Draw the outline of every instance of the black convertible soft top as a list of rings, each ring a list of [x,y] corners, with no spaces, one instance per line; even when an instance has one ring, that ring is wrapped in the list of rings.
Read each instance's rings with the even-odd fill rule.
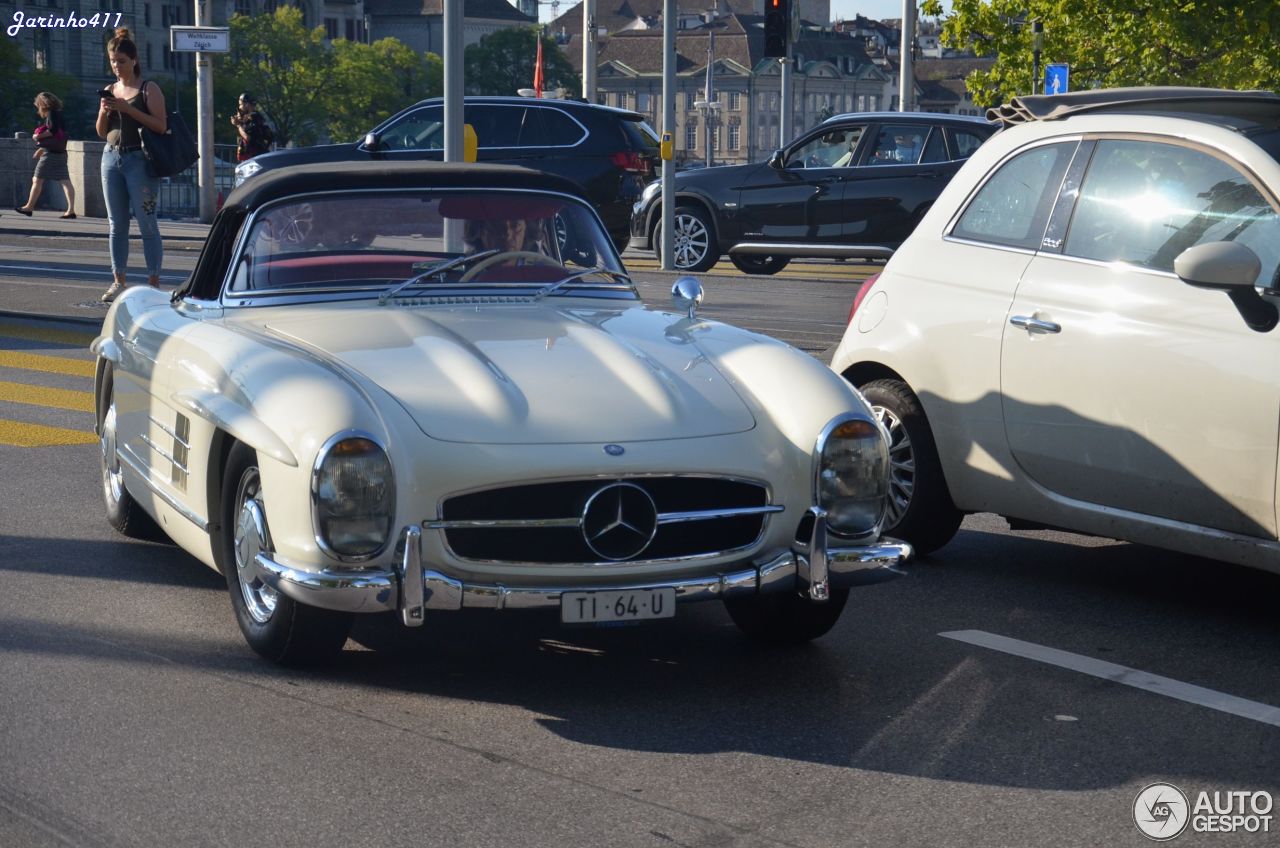
[[[561,192],[583,197],[583,189],[572,181],[530,169],[506,165],[463,163],[369,161],[324,163],[293,166],[264,172],[232,191],[225,201],[224,208],[235,207],[252,210],[272,201],[293,195],[319,191],[366,190],[384,188],[479,188],[492,189],[515,188]]]
[[[526,168],[505,165],[461,163],[371,161],[310,164],[283,168],[262,173],[233,190],[216,216],[192,275],[172,296],[175,301],[188,296],[203,299],[211,299],[217,296],[235,239],[245,218],[257,208],[280,199],[323,191],[357,191],[424,188],[521,189],[555,192],[586,199],[581,186],[567,179]]]

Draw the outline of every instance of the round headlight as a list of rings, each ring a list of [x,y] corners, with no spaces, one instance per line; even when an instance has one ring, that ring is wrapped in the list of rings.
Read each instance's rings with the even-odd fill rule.
[[[313,471],[312,496],[317,540],[323,549],[343,560],[358,560],[370,558],[383,550],[390,536],[394,514],[394,482],[390,461],[380,445],[365,436],[350,436],[333,440],[322,449]]]
[[[877,534],[885,512],[889,469],[888,442],[881,427],[874,421],[859,417],[845,416],[835,420],[828,425],[819,441],[816,480],[816,497],[818,505],[826,511],[829,531],[849,537]]]

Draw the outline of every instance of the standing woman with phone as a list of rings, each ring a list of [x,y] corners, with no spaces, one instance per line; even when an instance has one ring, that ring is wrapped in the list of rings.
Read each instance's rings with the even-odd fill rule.
[[[167,130],[165,99],[157,83],[142,80],[136,45],[128,28],[119,27],[107,46],[108,61],[118,80],[101,92],[101,104],[96,123],[97,134],[108,142],[101,160],[101,175],[109,222],[109,237],[113,283],[101,297],[102,302],[110,303],[125,289],[129,249],[128,236],[130,213],[137,219],[142,240],[149,285],[158,287],[163,251],[157,216],[159,178],[149,176],[141,145],[140,132],[143,127],[162,134]]]

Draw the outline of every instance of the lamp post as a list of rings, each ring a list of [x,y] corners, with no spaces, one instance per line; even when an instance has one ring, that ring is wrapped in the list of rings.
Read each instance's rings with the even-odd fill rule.
[[[708,168],[713,166],[713,132],[720,104],[716,99],[713,87],[714,43],[714,28],[708,30],[707,62],[704,87],[704,99],[695,101],[694,107],[704,115],[705,136],[705,164]],[[714,27],[718,19],[718,8],[711,11],[709,24]]]
[[[1042,21],[1038,20],[1032,21],[1033,45],[1033,61],[1032,94],[1036,94],[1039,86],[1041,55],[1043,47],[1044,35],[1044,26]]]

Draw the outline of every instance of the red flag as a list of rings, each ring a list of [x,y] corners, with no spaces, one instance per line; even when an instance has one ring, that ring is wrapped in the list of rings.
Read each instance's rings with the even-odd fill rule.
[[[536,97],[541,98],[544,85],[544,71],[543,48],[540,36],[537,41],[537,47],[536,60],[533,79],[533,88],[536,93]]]

